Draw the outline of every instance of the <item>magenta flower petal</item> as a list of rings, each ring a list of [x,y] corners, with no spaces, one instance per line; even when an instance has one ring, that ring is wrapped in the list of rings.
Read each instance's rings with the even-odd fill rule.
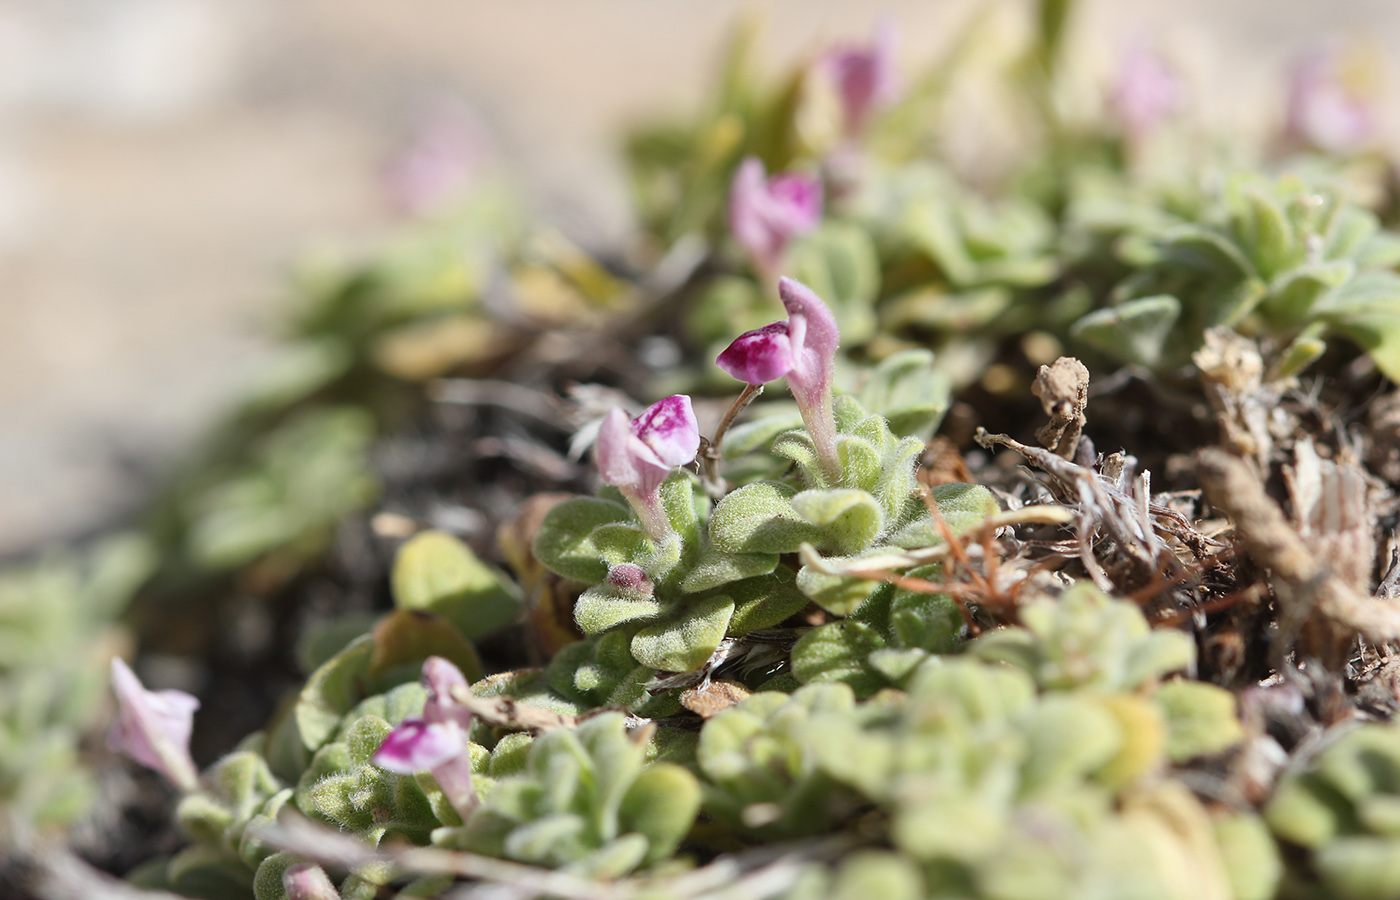
[[[756,267],[765,272],[775,273],[789,242],[795,237],[812,230],[820,222],[822,202],[820,182],[810,176],[794,173],[784,173],[768,179],[762,162],[755,157],[746,157],[738,167],[731,184],[729,212],[730,231],[735,240],[751,257]]]
[[[889,23],[882,23],[877,29],[874,41],[866,46],[850,46],[838,48],[825,57],[825,65],[835,85],[841,101],[845,129],[848,135],[858,134],[864,127],[873,112],[893,101],[899,93],[899,83],[893,62],[894,29]]]
[[[807,286],[793,279],[785,277],[779,281],[779,295],[788,313],[788,334],[794,348],[794,369],[804,378],[823,378],[826,382],[826,389],[830,387],[831,370],[840,339],[839,329],[833,314],[821,299]]]
[[[190,694],[176,690],[148,691],[122,659],[113,657],[111,664],[111,680],[119,705],[118,716],[108,735],[109,747],[160,773],[184,791],[193,791],[197,785],[197,770],[188,751],[194,713],[201,704]]]
[[[418,718],[404,719],[386,738],[371,760],[375,765],[397,774],[408,774],[435,769],[466,753],[466,737],[462,729],[452,722],[428,722]]]
[[[672,395],[650,406],[637,419],[629,421],[622,410],[614,409],[605,417],[599,432],[596,448],[596,459],[604,482],[617,486],[635,487],[645,492],[654,491],[676,466],[692,462],[699,448],[699,433],[690,398],[684,395]]]
[[[657,461],[668,468],[685,465],[693,461],[699,448],[699,432],[690,397],[684,395],[672,395],[653,404],[631,423],[631,431],[654,455]]]
[[[633,444],[633,436],[629,419],[623,410],[615,408],[606,415],[600,427],[595,447],[595,457],[603,482],[614,485],[640,484],[641,476]]]
[[[452,688],[469,686],[466,678],[456,666],[442,657],[432,656],[424,662],[422,670],[422,682],[428,690],[429,695],[424,707],[423,718],[429,723],[454,723],[464,730],[470,727],[472,716],[471,711],[451,697]]]
[[[716,364],[725,372],[738,380],[754,385],[761,385],[786,375],[793,365],[794,357],[791,343],[789,339],[787,322],[778,322],[744,333],[737,338],[716,358]]]

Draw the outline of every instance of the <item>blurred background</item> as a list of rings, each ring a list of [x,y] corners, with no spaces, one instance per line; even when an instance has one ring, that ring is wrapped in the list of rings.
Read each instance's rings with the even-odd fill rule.
[[[1024,20],[1018,0],[884,0],[877,8],[858,0],[664,2],[660,0],[514,0],[509,4],[451,0],[0,0],[0,557],[99,528],[131,511],[267,359],[293,265],[309,256],[351,254],[382,239],[425,206],[424,194],[498,166],[522,184],[542,215],[588,248],[618,243],[628,232],[627,192],[616,153],[623,126],[657,112],[695,106],[711,84],[725,37],[742,15],[760,16],[775,70],[841,39],[864,38],[880,15],[898,22],[901,58],[927,61],[943,47],[954,23],[988,6],[1006,7],[1008,22]],[[1196,117],[1254,131],[1278,127],[1289,66],[1327,40],[1400,46],[1400,5],[1390,0],[1090,0],[1081,7],[1076,41],[1089,73],[1109,73],[1117,50],[1133,40],[1148,40],[1182,70]],[[1378,72],[1383,115],[1390,115],[1394,72]]]

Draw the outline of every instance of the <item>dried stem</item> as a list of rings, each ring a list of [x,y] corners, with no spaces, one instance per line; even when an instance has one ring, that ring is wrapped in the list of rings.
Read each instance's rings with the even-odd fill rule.
[[[1376,643],[1400,638],[1400,606],[1360,593],[1330,571],[1325,561],[1312,552],[1269,495],[1248,463],[1214,447],[1199,454],[1196,472],[1210,502],[1233,520],[1240,543],[1257,564],[1271,572],[1271,581],[1280,602],[1280,636],[1298,632],[1308,643],[1304,649],[1318,657],[1331,668],[1343,664],[1357,635]]]

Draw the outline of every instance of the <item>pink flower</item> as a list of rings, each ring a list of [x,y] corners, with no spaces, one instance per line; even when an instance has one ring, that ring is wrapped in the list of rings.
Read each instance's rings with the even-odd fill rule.
[[[604,420],[598,436],[596,456],[603,481],[616,486],[633,485],[644,491],[655,490],[675,467],[692,461],[699,448],[699,433],[690,398],[685,395],[672,395],[653,404],[635,419],[629,421],[622,409],[613,409]]]
[[[194,713],[200,702],[190,694],[176,690],[148,691],[123,660],[114,657],[111,662],[112,685],[119,705],[118,716],[108,735],[108,748],[124,753],[138,762],[160,773],[187,794],[198,787],[197,771],[190,754],[189,745]]]
[[[793,238],[813,230],[820,221],[822,206],[821,186],[814,177],[788,172],[767,179],[764,165],[757,157],[747,157],[739,165],[731,185],[729,207],[729,227],[734,238],[749,255],[757,269],[766,276],[776,273],[788,245]]]
[[[809,288],[796,280],[784,277],[779,281],[779,295],[788,313],[788,319],[740,335],[716,358],[716,364],[728,374],[749,384],[760,384],[785,376],[829,477],[835,480],[840,475],[832,401],[832,381],[835,355],[839,344],[839,330],[834,317],[822,300]]]
[[[375,765],[398,774],[410,774],[429,770],[452,805],[465,819],[477,803],[472,781],[468,734],[472,719],[471,711],[452,697],[453,687],[470,687],[458,667],[445,659],[434,656],[423,662],[422,681],[429,692],[421,718],[406,718],[387,736],[371,760]]]
[[[848,136],[855,136],[862,131],[873,112],[891,103],[899,94],[899,82],[893,63],[894,29],[888,22],[882,22],[877,28],[873,42],[867,45],[849,45],[837,48],[824,56],[823,65],[835,84],[842,106],[844,129]]]
[[[661,541],[673,532],[661,506],[660,487],[675,467],[692,462],[699,448],[700,437],[690,398],[685,395],[672,395],[653,404],[635,419],[630,420],[622,409],[612,409],[601,424],[595,449],[595,457],[604,482],[618,487],[637,513],[644,527],[654,540]]]
[[[1182,87],[1174,71],[1142,41],[1134,41],[1123,55],[1109,101],[1109,106],[1131,140],[1140,141],[1178,111],[1182,97]]]
[[[466,190],[486,166],[490,152],[486,129],[472,110],[457,102],[439,101],[423,115],[404,146],[385,164],[382,175],[389,200],[397,210],[410,214],[421,215],[440,212],[462,199]]]
[[[1373,140],[1378,128],[1374,106],[1359,79],[1347,71],[1344,60],[1334,51],[1319,50],[1304,58],[1293,70],[1290,81],[1284,136],[1293,142],[1329,152],[1343,154],[1356,152]]]

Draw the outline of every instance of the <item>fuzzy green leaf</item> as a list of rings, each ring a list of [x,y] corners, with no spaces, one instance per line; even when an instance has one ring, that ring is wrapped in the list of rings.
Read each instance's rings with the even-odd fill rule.
[[[585,582],[597,583],[607,576],[607,565],[602,561],[601,554],[590,540],[593,531],[600,526],[612,523],[626,523],[633,517],[630,509],[620,503],[589,497],[578,497],[558,503],[546,514],[533,541],[533,552],[536,558],[556,573]]]
[[[1098,350],[1120,361],[1151,366],[1161,359],[1163,349],[1174,325],[1181,314],[1181,302],[1168,294],[1131,300],[1117,306],[1098,310],[1085,316],[1072,326],[1071,334]]]
[[[690,568],[681,584],[684,593],[694,593],[772,572],[779,563],[779,553],[735,553],[722,551],[712,545],[706,548],[694,566]]]
[[[585,634],[596,634],[627,622],[655,620],[666,609],[661,602],[653,598],[620,597],[606,583],[588,589],[577,600],[574,611],[575,620]]]
[[[502,573],[480,561],[469,547],[451,535],[438,531],[425,531],[412,538],[400,548],[394,562],[391,578],[391,585],[396,604],[403,609],[425,609],[438,613],[451,621],[466,638],[471,639],[485,635],[509,623],[518,613],[520,606],[517,589]]]
[[[723,552],[744,554],[793,552],[805,541],[820,540],[822,531],[800,517],[790,502],[797,491],[789,486],[776,482],[761,481],[748,484],[733,491],[720,501],[710,519],[709,529],[712,546]]]
[[[788,567],[777,567],[768,575],[737,581],[728,585],[725,592],[735,604],[735,612],[729,624],[727,633],[732,636],[741,635],[757,630],[776,626],[805,607],[809,599],[799,588],[796,574]]]
[[[1238,717],[1234,694],[1224,688],[1204,682],[1185,680],[1175,680],[1162,685],[1153,698],[1165,714],[1168,727],[1167,753],[1174,762],[1183,763],[1196,757],[1220,753],[1245,740],[1245,731]]]
[[[670,857],[693,823],[700,807],[701,789],[694,776],[681,766],[667,763],[656,763],[649,766],[635,778],[622,801],[619,810],[620,821],[625,829],[646,836],[647,852],[641,863],[648,865]]]
[[[874,497],[866,491],[850,489],[804,490],[791,498],[790,505],[806,522],[821,529],[824,540],[816,543],[834,547],[845,553],[854,553],[867,548],[880,530],[884,521],[883,511]]]
[[[885,647],[884,642],[873,628],[852,620],[843,620],[818,627],[804,635],[792,649],[792,662],[794,674],[805,684],[845,683],[861,696],[869,695],[884,685],[884,680],[868,663],[869,654]]]
[[[678,611],[671,619],[643,629],[634,636],[631,643],[632,655],[643,665],[662,671],[681,672],[696,669],[707,661],[723,639],[734,612],[734,602],[727,597],[721,596],[696,600],[683,610]]]

